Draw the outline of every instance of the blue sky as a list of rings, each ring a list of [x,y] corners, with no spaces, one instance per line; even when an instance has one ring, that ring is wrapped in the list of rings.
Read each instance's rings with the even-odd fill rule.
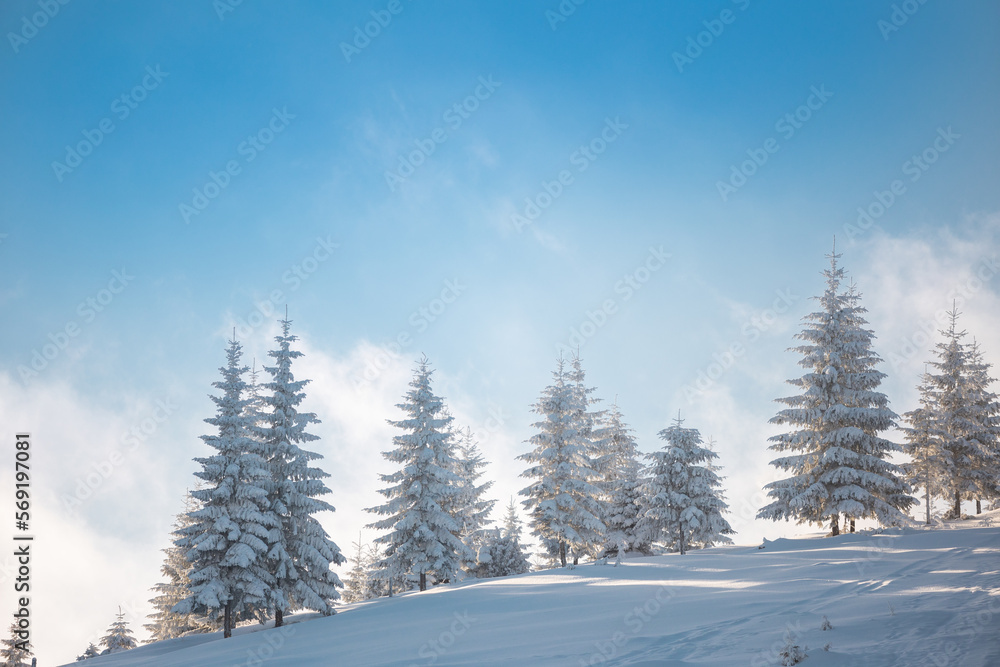
[[[38,533],[51,535],[48,583],[40,574],[39,616],[73,630],[63,638],[39,629],[40,656],[64,661],[79,652],[124,601],[138,626],[171,521],[191,477],[228,331],[266,310],[266,324],[240,331],[249,353],[262,359],[275,332],[271,310],[288,309],[307,355],[295,371],[314,381],[309,408],[318,413],[337,514],[323,520],[345,551],[367,518],[390,429],[414,359],[426,352],[458,417],[478,430],[503,502],[520,487],[518,455],[531,432],[529,406],[547,382],[560,344],[578,344],[597,395],[618,402],[646,452],[679,408],[692,426],[716,437],[733,507],[759,505],[754,494],[769,478],[766,425],[798,359],[785,351],[821,280],[833,236],[865,298],[889,376],[884,386],[897,413],[910,409],[928,345],[910,355],[899,353],[958,294],[968,328],[998,361],[995,258],[1000,191],[996,188],[1000,86],[1000,8],[991,2],[705,3],[584,3],[557,22],[558,2],[484,4],[399,1],[350,4],[244,2],[220,14],[220,3],[69,3],[45,21],[38,2],[9,2],[1,9],[0,184],[0,412],[8,429],[28,428],[38,436]],[[148,434],[72,513],[64,499],[121,444],[121,434],[146,424]],[[64,582],[58,556],[71,538],[83,545],[77,558],[114,577],[114,586]],[[732,520],[745,543],[802,530],[789,524],[761,524],[745,511]],[[867,229],[854,228],[859,207],[878,212],[896,180],[898,193]],[[345,46],[379,16],[384,23],[366,45],[345,57]],[[718,186],[756,154],[744,184],[722,197]],[[422,147],[413,173],[390,188],[385,177]],[[66,343],[31,374],[23,372],[52,340]],[[689,388],[717,362],[726,366],[718,378],[692,395]],[[51,603],[57,590],[93,611],[72,613]],[[529,225],[515,223],[528,201],[547,204]],[[197,214],[183,213],[206,187],[213,196]],[[72,167],[69,149],[90,153]],[[725,362],[733,343],[746,351]]]

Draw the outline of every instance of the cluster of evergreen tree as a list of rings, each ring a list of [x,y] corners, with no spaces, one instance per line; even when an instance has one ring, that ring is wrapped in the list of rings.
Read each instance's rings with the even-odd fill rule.
[[[532,531],[541,540],[543,555],[565,567],[570,557],[576,564],[581,556],[599,557],[626,552],[651,553],[654,542],[682,554],[688,549],[729,542],[733,531],[723,515],[727,508],[713,461],[718,455],[702,446],[698,430],[682,428],[680,417],[675,425],[659,433],[666,442],[662,450],[645,456],[651,463],[645,467],[639,462],[637,444],[616,403],[610,410],[594,410],[593,388],[588,388],[579,355],[568,363],[560,357],[553,375],[553,383],[545,388],[532,410],[542,418],[532,426],[538,431],[528,441],[532,449],[518,458],[531,464],[521,475],[532,482],[519,493],[527,498],[522,503],[529,514]]]
[[[843,287],[844,272],[835,249],[824,275],[828,283],[817,310],[804,318],[806,326],[797,336],[804,344],[792,349],[802,355],[803,376],[789,381],[801,393],[777,400],[786,406],[770,422],[793,429],[772,437],[770,449],[784,454],[771,464],[790,475],[765,486],[772,501],[758,512],[760,518],[822,524],[829,521],[831,535],[839,535],[842,518],[854,532],[856,519],[872,518],[884,525],[902,525],[916,500],[910,495],[915,486],[924,486],[926,521],[930,522],[932,498],[940,497],[952,500],[949,517],[960,517],[962,498],[977,499],[977,513],[981,510],[980,499],[993,499],[1000,495],[1000,404],[988,388],[993,381],[978,345],[961,342],[966,332],[957,330],[957,312],[950,313],[951,323],[936,348],[937,360],[929,363],[937,372],[925,372],[920,385],[920,407],[906,414],[905,446],[897,445],[880,435],[897,426],[898,417],[889,407],[887,396],[878,389],[885,375],[875,368],[881,360],[871,347],[876,335],[868,328],[856,286]],[[896,453],[908,453],[910,461],[900,466],[889,459]]]
[[[382,517],[368,526],[384,533],[375,539],[377,554],[361,567],[360,545],[356,566],[364,569],[364,576],[384,582],[379,589],[392,594],[392,582],[404,581],[415,583],[422,592],[429,585],[453,580],[459,572],[471,573],[482,572],[480,559],[487,556],[503,537],[487,528],[495,501],[484,497],[493,482],[481,483],[482,469],[487,465],[469,429],[457,429],[442,399],[434,394],[431,384],[432,371],[426,357],[418,363],[403,402],[397,405],[404,414],[404,419],[388,421],[403,432],[393,438],[394,448],[381,454],[398,469],[379,478],[388,486],[379,490],[386,503],[366,510]],[[515,551],[523,557],[520,545],[514,540]],[[517,573],[494,571],[491,576]],[[366,586],[358,584],[356,590],[364,591]],[[354,578],[360,581],[360,572]]]
[[[304,447],[318,438],[306,429],[319,421],[314,414],[299,411],[308,380],[296,380],[290,365],[303,354],[291,347],[298,338],[290,333],[290,320],[280,320],[281,332],[275,339],[278,348],[268,353],[275,365],[263,367],[271,381],[258,384],[255,370],[246,381],[249,368],[242,363],[242,347],[235,338],[228,343],[226,366],[220,368],[222,379],[212,384],[222,396],[210,396],[217,408],[216,415],[204,420],[218,431],[201,438],[215,453],[197,460],[201,487],[191,493],[190,507],[177,520],[174,545],[168,549],[162,571],[168,580],[154,589],[159,595],[151,601],[156,609],[147,626],[153,641],[221,628],[227,638],[238,621],[273,617],[277,628],[287,611],[304,608],[331,615],[343,584],[331,568],[347,560],[313,515],[335,509],[319,497],[330,493],[323,480],[330,475],[312,464],[322,456]]]
[[[954,308],[949,313],[949,328],[940,332],[944,339],[935,346],[936,359],[928,363],[934,371],[925,371],[921,379],[919,407],[903,415],[908,425],[903,429],[906,439],[904,450],[912,460],[904,466],[907,479],[915,487],[924,487],[925,521],[930,524],[932,499],[939,498],[951,501],[945,518],[960,518],[962,499],[975,500],[977,514],[982,512],[982,500],[995,500],[1000,494],[1000,403],[990,388],[994,380],[989,374],[990,365],[983,360],[982,350],[975,340],[971,343],[962,342],[967,332],[958,329],[957,321],[960,313]]]

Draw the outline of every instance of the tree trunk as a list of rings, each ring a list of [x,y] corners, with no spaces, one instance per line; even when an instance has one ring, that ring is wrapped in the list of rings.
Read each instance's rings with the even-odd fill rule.
[[[837,536],[840,534],[839,521],[839,514],[835,514],[831,516],[831,532],[832,536]]]
[[[274,628],[282,627],[283,623],[283,612],[280,608],[276,608],[275,613],[275,623]]]
[[[850,533],[855,533],[855,519],[851,517],[850,522]]]
[[[684,533],[683,528],[679,528],[679,551],[680,555],[685,555],[685,548]]]
[[[564,541],[559,541],[559,548],[560,562],[562,567],[565,567],[567,563],[566,549],[566,545]]]
[[[426,572],[421,572],[419,576],[419,591],[426,591]]]
[[[226,603],[224,610],[224,638],[230,638],[232,635],[232,629],[233,625],[232,620],[232,608],[233,604],[231,600]]]
[[[575,553],[574,552],[573,562],[574,566],[578,565],[579,557],[579,555]]]
[[[982,513],[981,504],[981,500],[977,498],[976,503],[976,514],[978,515]]]
[[[925,499],[926,525],[931,525],[931,496],[929,486],[929,482],[925,482],[928,486],[924,489],[926,490]]]
[[[961,519],[961,498],[960,493],[957,489],[954,494],[954,505],[952,510],[953,518],[956,519]]]

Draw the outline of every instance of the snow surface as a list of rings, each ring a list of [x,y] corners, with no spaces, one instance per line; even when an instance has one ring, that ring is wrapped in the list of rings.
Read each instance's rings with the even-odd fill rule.
[[[1000,510],[988,514],[994,526],[979,519],[952,523],[936,529],[893,529],[881,534],[864,533],[767,542],[763,549],[743,546],[714,548],[677,555],[627,559],[621,566],[587,564],[502,578],[436,587],[427,591],[343,606],[334,617],[300,614],[285,628],[262,630],[258,624],[235,629],[234,637],[223,641],[220,633],[174,639],[87,661],[88,667],[278,665],[305,667],[333,665],[658,665],[778,665],[789,628],[808,653],[803,666],[1000,666],[1000,526]],[[825,615],[833,629],[819,630]]]

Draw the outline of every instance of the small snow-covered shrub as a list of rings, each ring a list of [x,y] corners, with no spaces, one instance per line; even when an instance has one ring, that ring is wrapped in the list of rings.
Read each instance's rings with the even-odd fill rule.
[[[820,629],[823,631],[827,631],[833,629],[832,625],[826,616],[824,614],[821,624]]]

